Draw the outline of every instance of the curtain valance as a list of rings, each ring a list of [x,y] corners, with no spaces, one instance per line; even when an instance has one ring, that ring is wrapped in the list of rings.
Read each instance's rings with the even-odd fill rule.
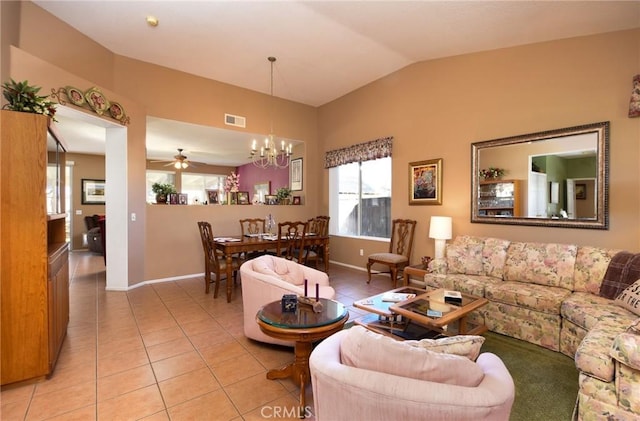
[[[370,160],[392,156],[392,149],[393,137],[390,136],[374,140],[327,152],[325,158],[325,168],[330,168],[345,164]]]

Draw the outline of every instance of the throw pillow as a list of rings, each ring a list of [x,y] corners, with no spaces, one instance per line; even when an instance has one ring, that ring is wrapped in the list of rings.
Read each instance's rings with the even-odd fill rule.
[[[423,339],[419,341],[405,341],[406,344],[429,350],[434,352],[457,355],[465,357],[472,361],[476,360],[479,354],[485,338],[481,336],[467,335],[460,335],[436,339]]]
[[[357,368],[438,383],[449,384],[475,388],[484,379],[484,374],[480,366],[466,358],[458,355],[440,353],[402,342],[371,331],[361,326],[354,326],[345,334],[341,344],[341,360],[343,364]]]
[[[625,289],[616,297],[615,302],[618,305],[632,312],[637,315],[640,315],[640,279],[639,279]]]
[[[460,236],[451,244],[447,245],[446,250],[446,256],[448,272],[454,274],[482,275],[484,272],[482,257],[484,242],[482,238],[467,236]]]

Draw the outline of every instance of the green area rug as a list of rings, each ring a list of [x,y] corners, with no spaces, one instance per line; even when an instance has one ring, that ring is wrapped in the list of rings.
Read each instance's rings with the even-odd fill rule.
[[[480,352],[490,352],[499,356],[506,366],[514,379],[516,394],[510,421],[567,421],[571,420],[578,389],[578,371],[575,367],[574,360],[564,355],[530,343],[491,332],[487,332],[483,335],[486,339]]]
[[[499,356],[509,371],[514,381],[516,394],[511,414],[510,421],[571,421],[578,390],[578,371],[575,366],[574,360],[561,353],[552,351],[543,347],[492,332],[487,332],[483,335],[486,339],[480,352],[490,352]],[[344,325],[346,330],[355,324],[351,321]]]

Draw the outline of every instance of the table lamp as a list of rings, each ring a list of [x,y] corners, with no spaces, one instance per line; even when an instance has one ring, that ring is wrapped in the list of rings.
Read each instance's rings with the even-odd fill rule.
[[[430,220],[429,237],[435,240],[435,258],[437,259],[444,258],[444,253],[446,241],[447,240],[452,238],[452,218],[443,216],[432,216]]]

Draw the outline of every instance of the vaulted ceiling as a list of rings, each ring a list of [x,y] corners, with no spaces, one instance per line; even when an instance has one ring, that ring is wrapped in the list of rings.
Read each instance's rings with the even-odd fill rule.
[[[274,96],[314,106],[323,105],[388,74],[420,61],[552,40],[640,27],[640,1],[303,1],[62,1],[36,0],[36,4],[61,19],[114,53],[260,92],[269,93],[270,87],[268,55],[278,57],[274,69]],[[172,146],[167,151],[168,156],[174,156],[178,147],[197,149],[197,145],[187,146],[169,142]],[[145,19],[150,15],[158,19],[158,26],[150,26]],[[154,132],[150,125],[148,142],[153,144]]]

